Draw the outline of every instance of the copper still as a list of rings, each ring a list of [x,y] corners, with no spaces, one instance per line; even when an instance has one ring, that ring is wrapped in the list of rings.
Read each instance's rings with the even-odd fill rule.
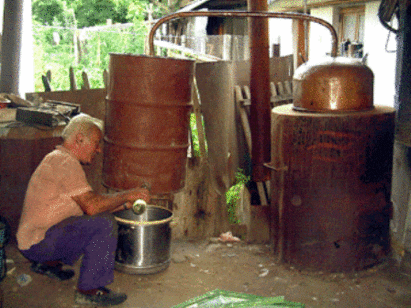
[[[361,270],[382,262],[390,251],[389,224],[392,209],[390,200],[394,134],[394,108],[373,105],[373,75],[370,69],[357,60],[336,58],[312,65],[308,63],[296,69],[293,86],[296,91],[294,103],[274,108],[271,114],[272,161],[269,166],[272,170],[272,232],[271,237],[277,254],[282,261],[301,268],[331,272],[341,272]]]
[[[373,107],[373,72],[359,61],[349,58],[338,57],[340,58],[331,58],[313,63],[307,62],[299,67],[294,74],[293,85],[294,109],[303,111],[326,112],[339,112],[369,110]]]

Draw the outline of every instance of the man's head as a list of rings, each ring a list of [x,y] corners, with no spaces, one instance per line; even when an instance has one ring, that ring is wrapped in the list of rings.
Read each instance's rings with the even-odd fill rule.
[[[102,121],[84,114],[80,114],[72,118],[68,124],[64,129],[62,133],[63,142],[63,146],[72,152],[79,160],[82,164],[90,164],[97,153],[101,152],[100,142],[103,136],[103,128]]]

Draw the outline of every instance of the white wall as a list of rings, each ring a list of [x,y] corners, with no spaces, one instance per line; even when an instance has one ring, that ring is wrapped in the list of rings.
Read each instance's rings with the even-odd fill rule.
[[[270,57],[272,54],[272,44],[280,44],[280,56],[284,56],[288,55],[293,54],[293,43],[292,24],[292,20],[273,18],[269,18],[269,27],[270,49]]]
[[[309,60],[316,60],[324,57],[331,54],[332,44],[332,37],[330,32],[328,28],[317,23],[311,21],[309,31],[310,35],[309,44]],[[335,10],[331,7],[327,7],[323,8],[311,9],[311,15],[322,19],[326,21],[335,26]]]
[[[366,64],[370,67],[374,74],[374,105],[381,105],[394,107],[395,79],[396,54],[387,52],[386,49],[386,44],[389,31],[382,26],[377,16],[380,1],[369,2],[365,6],[365,16],[364,55],[368,54]],[[326,55],[330,51],[331,41],[331,36],[326,28],[317,24],[311,23],[310,34],[310,48],[309,50],[310,60],[320,58]],[[321,18],[333,24],[336,30],[338,25],[337,10],[330,7],[311,9],[311,15],[317,17]],[[396,46],[395,35],[391,34],[388,46],[388,50],[395,50]]]
[[[368,54],[367,61],[367,65],[371,68],[374,73],[374,105],[382,105],[394,107],[395,85],[396,56],[395,52],[390,53],[386,51],[386,44],[389,32],[381,24],[377,16],[380,0],[366,4],[365,11],[365,23],[364,54]],[[396,49],[396,38],[395,34],[391,34],[387,49],[395,51]]]
[[[20,58],[19,87],[19,95],[24,98],[26,93],[34,92],[34,68],[33,45],[32,18],[31,5],[32,4],[31,0],[24,0],[23,7],[23,16],[22,41]]]
[[[3,22],[4,6],[4,0],[0,0],[0,23],[2,26]],[[2,33],[2,29],[3,30],[1,26],[0,33]]]

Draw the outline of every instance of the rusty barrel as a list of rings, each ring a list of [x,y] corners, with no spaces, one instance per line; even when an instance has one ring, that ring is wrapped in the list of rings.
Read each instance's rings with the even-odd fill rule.
[[[103,184],[110,189],[121,190],[137,187],[146,184],[150,185],[153,194],[176,192],[184,186],[185,172],[187,158],[189,122],[191,107],[191,88],[194,70],[194,61],[169,58],[124,54],[110,54],[109,73],[109,80],[107,89],[104,146],[103,177]]]
[[[344,272],[362,270],[382,262],[386,259],[390,251],[389,225],[392,208],[390,199],[393,152],[395,110],[390,107],[379,106],[367,111],[334,113],[310,113],[297,111],[290,104],[274,108],[272,112],[272,198],[271,203],[272,215],[271,238],[282,261],[301,268],[331,272]]]

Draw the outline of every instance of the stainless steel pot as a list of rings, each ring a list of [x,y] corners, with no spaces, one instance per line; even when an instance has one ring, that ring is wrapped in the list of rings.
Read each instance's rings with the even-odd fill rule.
[[[151,205],[147,205],[146,211],[140,215],[134,214],[132,210],[123,211],[115,214],[115,218],[119,226],[119,235],[115,261],[115,268],[120,271],[131,274],[151,274],[159,272],[166,269],[169,265],[170,261],[171,223],[173,217],[172,212],[165,208]]]

